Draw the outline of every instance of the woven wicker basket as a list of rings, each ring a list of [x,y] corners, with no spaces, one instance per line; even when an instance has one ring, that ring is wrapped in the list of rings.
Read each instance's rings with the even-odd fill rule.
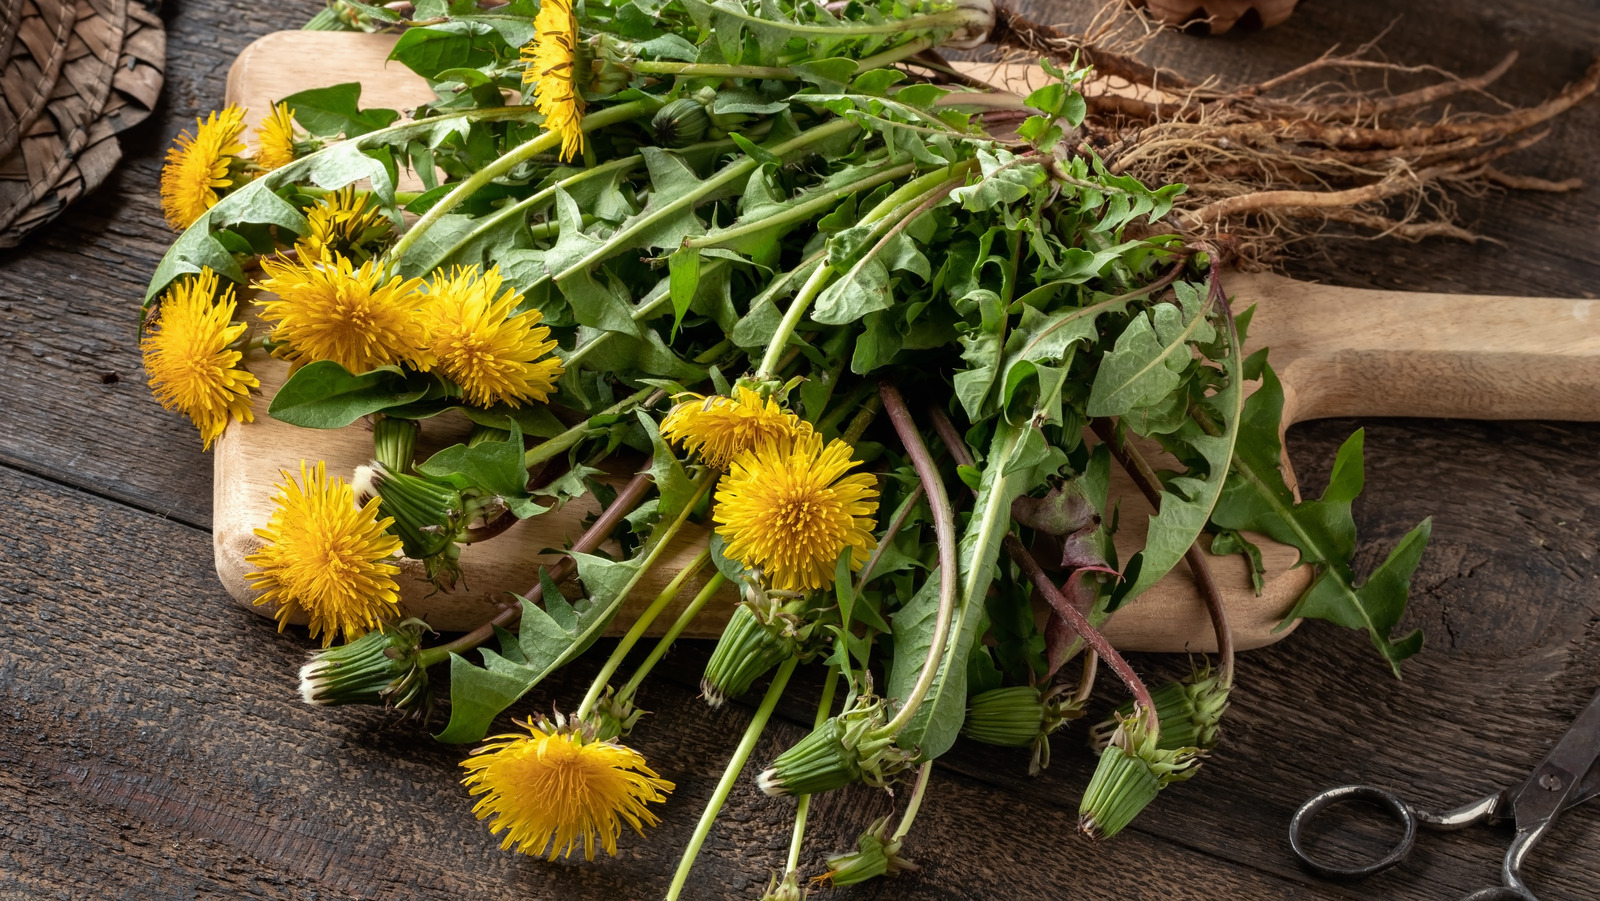
[[[121,156],[117,134],[147,117],[158,99],[164,68],[164,32],[155,1],[129,0],[0,0],[0,169],[0,247],[14,246],[28,233],[51,220],[72,201],[101,184]]]

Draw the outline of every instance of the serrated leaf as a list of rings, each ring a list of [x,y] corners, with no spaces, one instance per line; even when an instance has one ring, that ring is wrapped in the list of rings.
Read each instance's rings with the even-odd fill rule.
[[[1163,485],[1156,514],[1150,517],[1145,547],[1130,558],[1128,572],[1134,575],[1116,592],[1114,608],[1127,603],[1161,579],[1183,558],[1208,523],[1227,482],[1243,419],[1243,386],[1241,352],[1234,347],[1220,363],[1228,381],[1200,405],[1213,418],[1220,435],[1209,434],[1198,422],[1186,416],[1181,426],[1163,437],[1161,442],[1187,465],[1185,472],[1170,479]]]
[[[667,442],[662,438],[654,418],[643,410],[637,410],[640,425],[649,437],[653,450],[650,472],[658,492],[660,517],[666,522],[675,519],[689,501],[696,496],[696,486]]]
[[[1404,611],[1410,581],[1432,527],[1427,519],[1404,538],[1383,565],[1362,585],[1356,587],[1350,562],[1357,541],[1351,505],[1363,487],[1363,431],[1357,430],[1340,448],[1328,486],[1319,500],[1297,503],[1282,476],[1279,430],[1283,400],[1282,385],[1269,365],[1262,365],[1262,384],[1245,405],[1240,441],[1228,482],[1212,517],[1215,524],[1226,529],[1259,531],[1300,551],[1301,563],[1321,566],[1323,571],[1285,619],[1285,624],[1298,617],[1324,618],[1347,627],[1367,629],[1373,643],[1399,676],[1399,663],[1422,646],[1419,631],[1396,640],[1389,637]]]
[[[1087,415],[1094,417],[1119,416],[1137,407],[1148,406],[1161,400],[1179,386],[1183,372],[1192,360],[1190,341],[1209,340],[1215,335],[1213,327],[1205,321],[1207,308],[1204,304],[1193,311],[1170,304],[1157,304],[1153,310],[1133,316],[1117,339],[1113,350],[1104,357],[1096,375],[1087,405]]]
[[[504,441],[483,441],[475,445],[458,444],[442,449],[416,467],[417,471],[433,478],[453,481],[458,489],[474,487],[486,493],[500,497],[519,519],[525,519],[549,509],[531,501],[527,490],[528,474],[525,466],[522,433],[516,422],[512,421],[510,433]]]
[[[581,654],[600,636],[637,580],[639,565],[632,561],[620,563],[585,554],[573,553],[588,601],[571,606],[560,593],[543,589],[547,611],[524,600],[515,654],[502,655],[487,648],[479,648],[485,666],[477,668],[458,653],[450,656],[451,718],[445,729],[433,737],[444,743],[471,743],[483,739],[494,717],[553,672]]]

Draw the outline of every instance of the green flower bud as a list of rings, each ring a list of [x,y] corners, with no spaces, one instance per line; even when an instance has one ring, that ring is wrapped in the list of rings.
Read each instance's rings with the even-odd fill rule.
[[[874,822],[858,839],[856,852],[829,856],[828,861],[830,871],[817,879],[830,881],[835,887],[853,885],[884,875],[895,875],[902,871],[919,869],[915,863],[898,855],[903,841],[889,838],[889,817],[883,817]]]
[[[1080,805],[1079,829],[1092,838],[1110,838],[1127,826],[1155,797],[1167,784],[1192,778],[1199,763],[1196,748],[1164,750],[1158,747],[1157,738],[1149,729],[1149,714],[1141,709],[1136,715],[1123,719],[1102,755]]]
[[[745,603],[736,607],[708,663],[701,682],[701,693],[712,707],[720,707],[727,698],[739,696],[748,691],[755,681],[797,652],[798,644],[794,636],[793,623],[776,616],[767,618],[757,613],[751,604]]]
[[[969,698],[966,716],[961,729],[962,734],[974,740],[987,744],[1009,747],[1029,746],[1043,731],[1047,715],[1039,690],[1032,686],[1015,686],[991,690]]]
[[[475,423],[468,437],[467,446],[474,447],[487,442],[497,442],[502,443],[510,440],[510,432],[499,428]]]
[[[1229,705],[1230,688],[1222,685],[1219,676],[1208,669],[1194,671],[1188,679],[1163,685],[1151,692],[1160,722],[1158,747],[1163,750],[1193,748],[1204,754],[1214,748],[1220,739],[1220,721]],[[1091,732],[1091,745],[1103,749],[1119,726],[1119,722],[1132,714],[1134,705],[1130,702],[1119,707],[1112,717],[1097,725]]]
[[[458,541],[470,518],[462,493],[447,485],[424,478],[394,472],[381,462],[375,460],[373,465],[358,467],[354,473],[353,486],[359,500],[364,503],[374,497],[379,497],[381,515],[394,518],[389,530],[401,539],[404,556],[424,562],[429,580],[447,590],[453,587],[460,573]]]
[[[354,704],[382,706],[425,719],[431,710],[432,698],[426,671],[420,664],[421,634],[428,627],[422,620],[411,618],[380,631],[371,632],[353,642],[315,652],[300,672],[300,695],[305,702],[316,706]]]
[[[710,125],[710,117],[705,106],[693,99],[681,98],[664,105],[651,120],[651,131],[660,147],[680,148],[702,141]]]
[[[631,698],[619,697],[608,684],[605,689],[603,696],[595,706],[589,720],[593,739],[600,741],[607,741],[627,735],[646,711],[637,708],[632,702]]]
[[[373,436],[374,458],[389,471],[397,473],[409,473],[415,459],[415,448],[420,428],[415,420],[394,418],[378,414],[373,416]]]
[[[1032,746],[1033,754],[1030,764],[1030,775],[1035,775],[1048,766],[1050,753],[1048,737],[1066,722],[1083,716],[1082,703],[1073,699],[1063,686],[1044,694],[1032,686],[1015,686],[991,690],[969,698],[967,714],[962,727],[962,734],[976,741],[999,746],[1017,747]]]
[[[916,761],[918,752],[899,748],[895,743],[896,735],[886,729],[888,719],[882,700],[863,695],[851,709],[829,719],[798,743],[781,754],[757,779],[759,787],[768,795],[807,795],[832,790],[857,781],[876,787],[885,787],[900,773]]]

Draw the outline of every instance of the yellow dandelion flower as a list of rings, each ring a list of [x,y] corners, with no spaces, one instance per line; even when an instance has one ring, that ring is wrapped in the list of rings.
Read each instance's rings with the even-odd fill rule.
[[[535,22],[536,38],[522,49],[521,58],[527,65],[523,77],[524,84],[534,84],[534,105],[545,118],[545,130],[561,136],[560,158],[565,162],[582,153],[584,138],[581,126],[585,103],[577,83],[578,24],[569,0],[542,0]]]
[[[241,422],[253,421],[250,389],[260,386],[256,377],[238,366],[244,354],[228,346],[246,332],[246,324],[232,322],[237,307],[231,283],[215,301],[218,276],[207,267],[199,276],[179,281],[167,293],[149,333],[141,340],[142,357],[152,390],[165,408],[184,412],[199,429],[205,449],[222,433],[230,417]]]
[[[305,212],[309,226],[305,235],[298,239],[296,246],[302,258],[316,260],[335,255],[366,258],[392,235],[392,224],[369,195],[357,192],[353,184],[326,195]]]
[[[244,128],[243,122],[244,110],[232,104],[219,112],[212,112],[206,121],[198,119],[195,136],[182,132],[168,152],[161,178],[160,191],[162,207],[167,222],[175,230],[184,230],[218,202],[219,196],[217,189],[231,187],[229,168],[235,157],[247,149],[239,140]]]
[[[613,741],[598,741],[530,719],[524,725],[532,735],[508,734],[493,737],[461,765],[470,772],[463,782],[474,796],[482,796],[472,809],[479,819],[495,818],[490,826],[491,834],[506,833],[502,845],[530,855],[568,856],[581,839],[586,859],[593,860],[596,843],[614,857],[624,821],[638,833],[660,821],[645,805],[663,801],[675,786],[650,770],[641,754]]]
[[[866,474],[844,474],[855,465],[852,446],[839,438],[825,445],[821,436],[808,431],[788,441],[768,441],[735,457],[718,486],[714,511],[717,532],[728,542],[726,554],[750,567],[761,567],[770,585],[779,590],[808,590],[831,586],[838,557],[848,546],[853,570],[862,566],[876,542],[871,532],[879,500],[874,477]]]
[[[264,169],[270,171],[287,165],[296,159],[294,140],[295,119],[287,103],[278,103],[256,130],[257,150],[254,161]]]
[[[501,292],[503,279],[496,265],[483,272],[476,267],[458,267],[452,275],[439,274],[431,286],[421,313],[428,332],[436,370],[461,387],[465,400],[480,407],[501,403],[516,407],[529,400],[546,401],[563,369],[558,359],[548,355],[557,346],[537,309],[511,315],[523,298],[510,286]]]
[[[277,296],[276,300],[255,301],[262,319],[275,324],[271,339],[285,343],[273,353],[298,365],[317,360],[332,360],[353,373],[365,372],[379,366],[404,363],[424,372],[432,366],[425,327],[416,310],[422,300],[420,280],[394,276],[385,281],[384,273],[373,260],[354,268],[350,260],[334,254],[317,262],[297,261],[280,255],[277,259],[262,258],[261,267],[268,277],[255,286]]]
[[[797,435],[811,433],[812,426],[792,413],[784,410],[775,400],[747,387],[735,386],[733,397],[719,396],[707,397],[692,393],[678,395],[676,404],[662,421],[661,433],[664,438],[679,443],[686,451],[697,454],[714,468],[725,470],[734,457],[767,441],[785,441]]]
[[[328,479],[322,461],[312,470],[302,461],[299,483],[286,471],[275,502],[277,506],[267,527],[254,531],[269,544],[245,560],[258,569],[247,577],[253,589],[261,592],[255,604],[276,604],[280,632],[294,614],[306,613],[312,638],[321,635],[324,648],[342,631],[346,643],[396,618],[399,592],[394,577],[400,569],[389,560],[400,548],[401,540],[385,531],[393,520],[379,517],[379,498],[358,506],[353,489],[340,478]]]

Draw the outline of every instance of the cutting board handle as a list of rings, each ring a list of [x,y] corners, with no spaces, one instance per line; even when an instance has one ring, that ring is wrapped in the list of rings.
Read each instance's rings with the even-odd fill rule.
[[[1271,363],[1285,385],[1284,423],[1345,416],[1435,417],[1489,420],[1522,419],[1600,421],[1600,300],[1431,294],[1342,288],[1306,283],[1266,273],[1231,275],[1225,285],[1237,311],[1257,305],[1247,338],[1247,351],[1269,346]]]

